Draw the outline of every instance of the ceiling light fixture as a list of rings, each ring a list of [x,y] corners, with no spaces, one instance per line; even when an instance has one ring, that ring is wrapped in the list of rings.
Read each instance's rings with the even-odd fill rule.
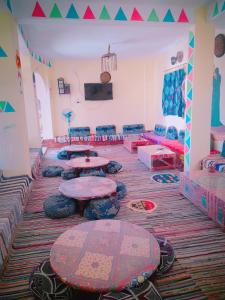
[[[111,72],[113,70],[117,70],[117,55],[115,53],[111,53],[110,50],[110,44],[108,47],[108,52],[106,54],[102,55],[101,60],[101,71],[104,72],[104,71]]]

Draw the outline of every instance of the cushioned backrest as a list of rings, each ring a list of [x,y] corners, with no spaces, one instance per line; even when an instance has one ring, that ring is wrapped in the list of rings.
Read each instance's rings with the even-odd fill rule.
[[[104,125],[100,126],[97,126],[96,129],[96,134],[97,136],[106,135],[112,135],[116,134],[116,126],[114,125]]]
[[[124,125],[123,128],[123,134],[136,133],[143,133],[145,130],[144,124],[132,124],[128,125]]]
[[[178,139],[178,132],[176,128],[177,127],[171,126],[169,126],[166,133],[166,138],[169,139],[173,140]]]
[[[166,127],[165,126],[160,124],[156,124],[154,129],[154,133],[159,136],[165,136],[166,134]]]
[[[72,136],[77,137],[90,136],[90,127],[71,127],[69,131],[69,135]]]
[[[184,144],[185,131],[184,130],[180,130],[179,132],[178,141],[182,144]]]

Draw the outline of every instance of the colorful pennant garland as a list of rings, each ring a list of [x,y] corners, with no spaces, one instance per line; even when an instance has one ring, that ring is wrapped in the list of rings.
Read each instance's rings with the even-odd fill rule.
[[[149,22],[160,22],[160,21],[165,23],[170,22],[185,23],[189,23],[189,19],[185,10],[186,9],[182,9],[177,21],[176,21],[172,12],[170,8],[167,9],[164,18],[160,19],[155,8],[153,8],[150,13],[146,21]],[[46,17],[46,14],[41,6],[39,1],[36,1],[36,3],[32,13],[32,17]],[[74,4],[72,3],[69,8],[65,17],[65,18],[70,19],[81,19],[76,9]],[[51,11],[48,18],[64,18],[64,17],[61,12],[59,6],[55,3],[53,6]],[[103,21],[108,20],[113,20],[105,4],[100,11],[98,19]],[[124,11],[120,6],[114,18],[115,21],[128,21],[128,18]],[[87,20],[93,20],[97,19],[94,14],[89,4],[83,15],[82,19]],[[144,20],[139,11],[137,7],[135,7],[132,12],[131,16],[129,20],[132,21],[144,21]],[[224,11],[225,9],[225,3],[224,5]],[[216,7],[215,12],[216,14]],[[218,4],[217,7],[218,9]]]
[[[15,109],[14,108],[8,101],[4,100],[2,101],[0,101],[0,112],[7,112],[5,113],[15,112]]]
[[[211,12],[209,12],[209,14],[211,18],[215,18],[222,15],[225,11],[225,1],[223,0],[221,1],[215,1],[211,7]]]
[[[3,48],[0,46],[0,58],[4,58],[8,56],[7,55]]]

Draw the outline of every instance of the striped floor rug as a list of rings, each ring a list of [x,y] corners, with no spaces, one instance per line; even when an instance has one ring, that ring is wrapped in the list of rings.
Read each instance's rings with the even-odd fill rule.
[[[152,173],[138,160],[136,154],[131,154],[121,145],[113,146],[100,146],[96,148],[100,155],[118,161],[123,164],[123,171],[109,177],[126,183],[128,193],[124,200],[116,219],[125,220],[142,226],[154,234],[166,236],[174,246],[176,256],[176,260],[171,270],[162,276],[154,279],[155,284],[164,300],[225,300],[225,234],[206,216],[196,208],[185,198],[179,194],[179,183],[171,184],[161,184],[151,180]],[[72,225],[88,221],[78,215],[58,220],[52,220],[45,217],[42,206],[44,200],[50,195],[58,192],[58,188],[61,178],[43,178],[40,174],[34,182],[31,197],[25,210],[24,219],[17,229],[8,263],[0,282],[0,300],[6,300],[13,299],[34,300],[28,288],[29,276],[35,266],[48,256],[53,243],[59,235]],[[135,212],[127,207],[128,201],[137,199],[152,199],[158,207],[150,214],[146,214]],[[66,167],[65,162],[56,160],[57,149],[52,149],[47,152],[42,163],[42,167],[49,165],[60,165]],[[173,173],[179,175],[175,170]],[[89,300],[87,299],[75,299],[79,300]]]

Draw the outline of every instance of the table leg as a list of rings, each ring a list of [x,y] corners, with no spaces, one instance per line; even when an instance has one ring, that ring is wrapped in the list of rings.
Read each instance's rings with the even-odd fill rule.
[[[79,215],[83,217],[84,211],[84,210],[86,206],[89,202],[88,200],[84,201],[81,201],[77,200],[78,208]]]

